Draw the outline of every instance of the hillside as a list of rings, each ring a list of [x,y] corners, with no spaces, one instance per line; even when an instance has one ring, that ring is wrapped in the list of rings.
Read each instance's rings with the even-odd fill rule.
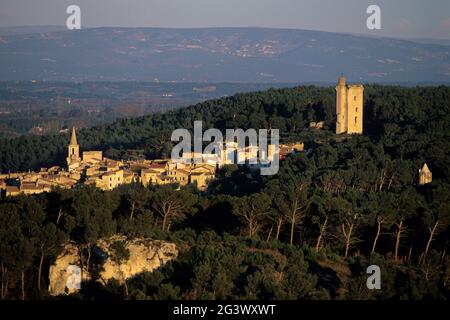
[[[134,149],[143,149],[148,158],[162,157],[170,155],[171,148],[170,135],[175,128],[191,128],[194,120],[203,120],[204,128],[213,127],[223,130],[227,128],[279,128],[282,140],[304,140],[308,143],[312,143],[320,136],[333,136],[335,119],[335,105],[334,88],[308,86],[285,89],[275,89],[252,93],[240,94],[230,97],[207,101],[178,110],[131,119],[122,119],[110,124],[93,127],[79,131],[79,140],[82,150],[99,149],[110,152],[112,156],[119,150]],[[445,144],[448,143],[449,113],[450,89],[444,86],[438,87],[409,88],[386,86],[366,86],[365,99],[364,132],[375,142],[381,140],[389,141],[386,148],[400,158],[406,158],[418,161],[432,158],[448,149]],[[2,139],[0,145],[0,172],[34,169],[55,164],[64,164],[68,139],[66,134],[24,137],[13,139]],[[309,121],[325,121],[325,130],[318,132],[308,129]],[[448,163],[435,164],[446,177],[450,177]]]
[[[29,34],[22,34],[24,30],[6,29],[0,32],[0,71],[0,80],[93,81],[115,81],[212,82],[334,82],[337,75],[345,71],[350,78],[365,82],[450,82],[450,47],[436,44],[426,44],[387,38],[378,38],[314,31],[283,29],[242,28],[178,29],[146,28],[98,28],[73,31],[56,31],[51,28],[38,29]]]
[[[450,219],[450,88],[445,86],[408,88],[375,85],[365,87],[364,135],[348,136],[334,134],[334,88],[301,87],[240,94],[231,97],[208,101],[182,109],[80,130],[78,140],[82,149],[101,148],[111,155],[127,148],[143,148],[148,156],[162,156],[170,151],[169,136],[174,128],[191,127],[194,120],[203,120],[204,127],[231,128],[279,128],[284,140],[304,140],[306,151],[291,155],[281,162],[279,173],[272,176],[262,176],[244,166],[224,166],[206,191],[200,193],[192,184],[181,188],[172,185],[143,187],[137,184],[130,184],[105,192],[90,186],[26,196],[0,198],[0,262],[2,266],[2,299],[32,299],[49,298],[47,271],[69,241],[78,248],[80,260],[93,276],[72,299],[216,299],[220,300],[303,299],[337,299],[436,300],[449,298],[450,260],[447,255]],[[97,282],[103,263],[95,256],[98,240],[119,235],[127,239],[146,238],[173,242],[180,254],[157,271],[141,273],[125,281]],[[3,171],[22,169],[61,162],[66,155],[67,135],[27,136],[0,142],[0,163]],[[382,290],[370,290],[366,288],[367,267],[374,264],[381,268]],[[131,255],[124,242],[114,243],[113,261],[125,263]],[[425,161],[434,175],[432,183],[418,186],[417,172]],[[309,129],[309,121],[325,120],[323,130]]]
[[[0,81],[0,137],[5,138],[18,136],[24,134],[44,134],[57,133],[62,130],[75,126],[79,128],[89,127],[105,123],[110,123],[119,118],[129,118],[172,109],[220,97],[233,95],[237,92],[249,92],[276,87],[282,87],[295,86],[291,84],[211,83],[169,83],[147,82],[85,82],[81,83],[69,82],[11,81]]]

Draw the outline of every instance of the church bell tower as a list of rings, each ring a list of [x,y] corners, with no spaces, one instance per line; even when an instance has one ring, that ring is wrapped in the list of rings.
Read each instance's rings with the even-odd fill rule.
[[[76,133],[75,127],[72,128],[72,133],[70,143],[68,147],[68,152],[67,163],[69,170],[72,166],[73,167],[78,165],[80,161],[79,152],[79,146],[77,142]]]

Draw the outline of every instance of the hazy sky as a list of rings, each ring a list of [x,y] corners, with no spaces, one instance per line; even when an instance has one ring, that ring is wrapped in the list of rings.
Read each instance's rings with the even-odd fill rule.
[[[81,6],[82,18],[82,27],[115,26],[144,27],[200,27],[249,26],[306,29],[369,34],[407,38],[421,37],[450,39],[450,0],[0,0],[0,26],[45,25],[59,25],[64,26],[67,16],[65,12],[68,5],[75,4]],[[366,29],[366,9],[369,4],[376,4],[381,7],[382,19],[382,31],[373,31]]]

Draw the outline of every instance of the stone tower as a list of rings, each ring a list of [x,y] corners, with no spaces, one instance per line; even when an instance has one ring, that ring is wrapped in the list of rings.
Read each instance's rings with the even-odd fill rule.
[[[75,167],[79,164],[80,160],[79,153],[79,146],[77,142],[76,133],[75,127],[73,127],[72,132],[70,143],[68,147],[68,151],[67,164],[69,169]]]
[[[421,169],[419,169],[419,185],[424,185],[432,182],[432,173],[429,169],[426,163],[425,163]]]
[[[349,134],[362,134],[363,130],[363,95],[364,87],[361,85],[346,85],[346,77],[341,76],[336,87],[336,112],[337,116],[336,127],[336,134],[346,133]]]

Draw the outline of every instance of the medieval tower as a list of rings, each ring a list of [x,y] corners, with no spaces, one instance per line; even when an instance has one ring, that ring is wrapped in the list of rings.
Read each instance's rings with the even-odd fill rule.
[[[77,142],[75,127],[73,127],[72,132],[70,143],[68,147],[68,156],[66,160],[67,162],[68,167],[70,170],[70,168],[78,165],[80,161],[79,150],[79,146]]]
[[[337,116],[336,127],[336,134],[346,133],[349,134],[362,134],[363,130],[363,95],[364,87],[361,85],[346,85],[346,77],[341,76],[336,87],[336,112]]]

